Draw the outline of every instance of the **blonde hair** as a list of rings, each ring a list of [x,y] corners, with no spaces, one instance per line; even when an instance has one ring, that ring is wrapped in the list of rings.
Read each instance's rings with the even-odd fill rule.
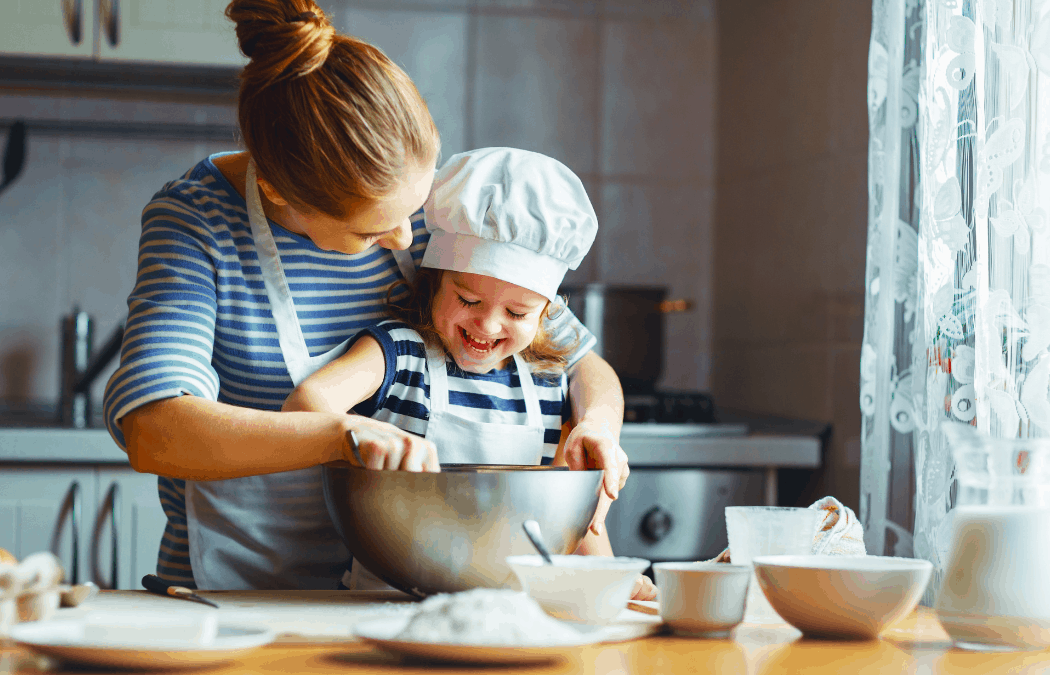
[[[423,268],[418,270],[412,284],[400,281],[392,285],[388,291],[387,302],[390,315],[417,331],[426,343],[436,347],[440,346],[448,352],[449,346],[435,327],[433,319],[433,305],[444,271],[432,268]],[[529,364],[532,372],[539,374],[560,375],[566,370],[569,356],[579,343],[579,335],[568,345],[557,344],[545,323],[566,309],[564,302],[558,303],[548,302],[542,314],[538,330],[531,344],[520,352],[520,356]]]
[[[227,6],[226,16],[235,23],[240,49],[250,60],[241,73],[238,114],[243,141],[259,172],[290,205],[305,212],[319,212],[338,218],[347,216],[348,202],[379,199],[397,189],[407,172],[435,164],[440,152],[440,137],[427,107],[411,79],[379,49],[363,41],[337,32],[321,9],[311,0],[234,0]]]

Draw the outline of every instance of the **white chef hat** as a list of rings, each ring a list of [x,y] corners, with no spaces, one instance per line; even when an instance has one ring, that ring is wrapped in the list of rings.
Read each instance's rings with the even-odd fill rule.
[[[436,173],[433,189],[424,207],[426,224],[431,236],[421,265],[426,267],[491,276],[531,290],[553,300],[567,269],[576,269],[592,245],[597,231],[597,218],[580,179],[561,162],[538,153],[508,148],[485,148],[455,155]]]

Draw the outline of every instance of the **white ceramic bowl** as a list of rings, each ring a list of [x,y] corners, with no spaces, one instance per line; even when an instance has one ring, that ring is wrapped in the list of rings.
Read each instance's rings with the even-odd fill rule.
[[[803,555],[799,556],[758,556],[754,560],[756,578],[767,599],[781,617],[810,637],[826,638],[875,639],[883,629],[912,611],[926,588],[932,572],[932,564],[926,560],[896,557]]]
[[[751,567],[746,565],[706,562],[673,562],[653,564],[659,596],[660,616],[678,634],[706,637],[725,637],[730,630],[742,621],[751,573]]]
[[[587,623],[608,623],[614,621],[626,607],[638,575],[650,566],[649,560],[626,557],[552,555],[553,565],[546,565],[539,555],[508,556],[505,561],[513,570],[526,593],[538,602],[547,613],[559,619]]]

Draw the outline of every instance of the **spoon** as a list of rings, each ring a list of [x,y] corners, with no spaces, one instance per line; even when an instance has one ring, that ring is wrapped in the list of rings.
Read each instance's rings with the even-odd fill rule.
[[[538,522],[530,519],[523,522],[523,528],[528,538],[544,560],[547,565],[554,565],[550,553],[544,543],[542,537]]]

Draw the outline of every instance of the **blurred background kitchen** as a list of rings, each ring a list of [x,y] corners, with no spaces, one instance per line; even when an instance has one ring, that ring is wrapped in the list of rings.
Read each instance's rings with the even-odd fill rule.
[[[871,8],[837,0],[318,0],[338,29],[378,45],[408,72],[424,95],[442,135],[444,157],[475,147],[506,145],[542,152],[563,161],[584,179],[602,227],[591,255],[567,283],[657,284],[694,303],[691,311],[667,315],[662,389],[709,392],[719,409],[831,424],[818,471],[781,472],[780,502],[803,505],[830,493],[858,512],[860,447],[859,376],[867,215],[867,115],[865,101]],[[78,306],[93,318],[96,347],[126,315],[126,297],[134,282],[140,211],[156,190],[211,152],[237,149],[234,67],[241,62],[222,0],[175,3],[159,0],[121,3],[118,17],[107,0],[39,0],[0,7],[0,132],[24,119],[28,137],[24,170],[0,198],[0,400],[6,419],[53,413],[60,393],[60,320]],[[71,39],[78,27],[53,20],[58,13],[45,3],[81,7],[79,45]],[[114,361],[106,367],[89,390],[96,412]]]

